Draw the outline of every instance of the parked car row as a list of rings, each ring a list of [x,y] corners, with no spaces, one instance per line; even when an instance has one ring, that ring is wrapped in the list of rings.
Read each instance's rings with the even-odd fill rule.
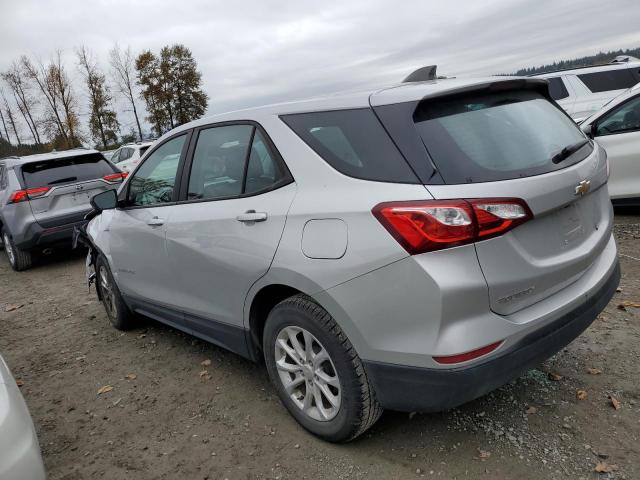
[[[630,56],[622,56],[613,60],[610,64],[572,69],[541,74],[534,76],[538,78],[545,78],[549,83],[549,88],[552,97],[577,123],[594,114],[608,102],[640,82],[640,60]]]

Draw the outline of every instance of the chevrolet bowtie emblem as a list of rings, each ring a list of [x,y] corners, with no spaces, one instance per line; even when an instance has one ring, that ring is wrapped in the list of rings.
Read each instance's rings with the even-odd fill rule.
[[[589,192],[590,190],[590,181],[586,180],[582,180],[575,188],[575,195],[581,195],[581,196]]]

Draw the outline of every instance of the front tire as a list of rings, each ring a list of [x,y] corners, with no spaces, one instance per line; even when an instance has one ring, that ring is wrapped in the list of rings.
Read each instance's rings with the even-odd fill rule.
[[[2,243],[4,247],[6,255],[13,270],[18,271],[22,271],[28,269],[32,266],[32,255],[30,251],[23,250],[15,246],[11,237],[5,228],[2,232]]]
[[[129,309],[125,303],[113,278],[106,259],[101,254],[96,261],[96,287],[110,322],[117,330],[128,330],[134,327],[136,323],[133,314]]]
[[[296,295],[281,302],[274,307],[267,318],[263,338],[263,349],[269,376],[282,402],[296,420],[308,431],[330,442],[344,442],[352,440],[363,433],[377,421],[382,412],[369,383],[362,363],[349,340],[329,313],[305,295]]]

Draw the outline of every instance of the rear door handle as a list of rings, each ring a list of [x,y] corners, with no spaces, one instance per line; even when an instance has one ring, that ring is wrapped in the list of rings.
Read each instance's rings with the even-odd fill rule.
[[[165,220],[156,216],[152,218],[147,221],[147,225],[152,226],[161,226],[164,224]]]
[[[257,212],[254,210],[249,210],[242,214],[237,216],[236,219],[241,222],[261,222],[267,220],[267,213],[263,212]]]

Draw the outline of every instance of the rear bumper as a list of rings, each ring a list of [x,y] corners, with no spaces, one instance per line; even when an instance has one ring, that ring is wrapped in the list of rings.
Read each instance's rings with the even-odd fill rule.
[[[616,265],[600,288],[583,303],[546,326],[529,334],[502,354],[480,364],[452,369],[432,369],[398,365],[364,360],[365,367],[368,377],[374,388],[379,402],[384,408],[402,411],[440,411],[455,407],[479,397],[512,380],[556,353],[582,333],[605,307],[616,291],[620,278],[620,267],[616,260]]]
[[[74,228],[87,223],[83,218],[89,211],[74,216],[74,222],[67,223],[66,219],[61,220],[57,225],[50,221],[45,227],[36,222],[29,224],[22,235],[20,240],[16,242],[16,247],[23,249],[29,249],[67,243],[71,246]],[[13,240],[16,241],[15,235]]]

